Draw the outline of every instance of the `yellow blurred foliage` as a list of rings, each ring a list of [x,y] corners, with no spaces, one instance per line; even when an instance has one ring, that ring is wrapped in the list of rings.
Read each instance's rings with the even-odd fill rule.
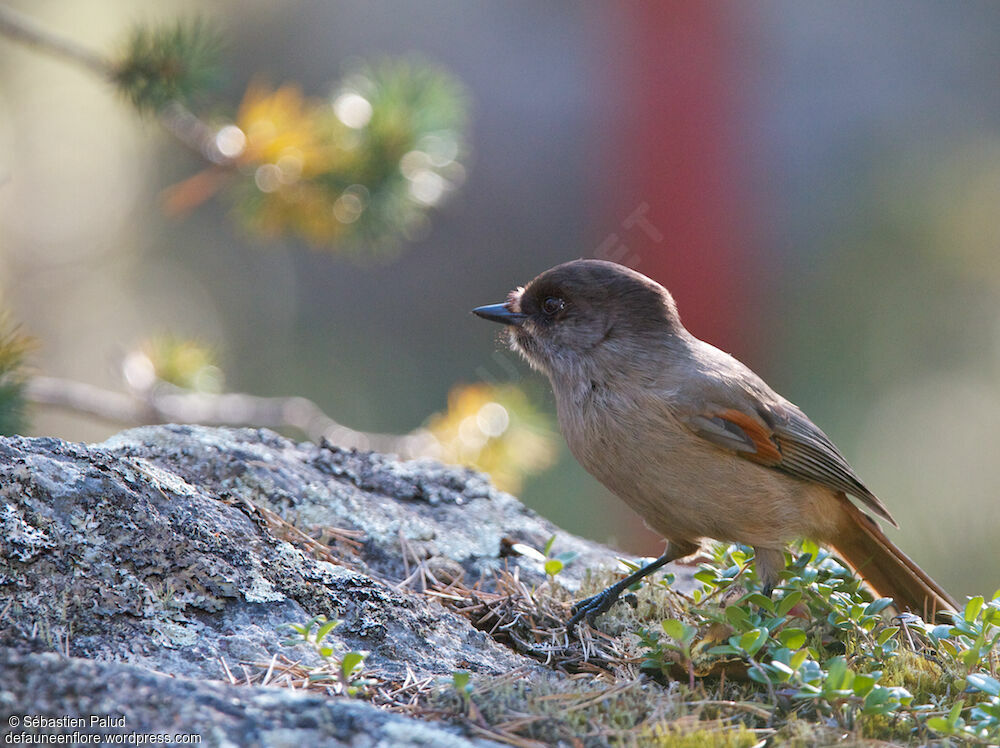
[[[356,134],[338,119],[328,101],[305,97],[298,86],[287,84],[272,90],[258,81],[248,87],[236,118],[236,124],[245,139],[238,161],[243,168],[252,172],[257,194],[253,211],[247,216],[253,229],[264,236],[277,237],[292,231],[312,244],[326,244],[340,236],[349,222],[343,210],[337,211],[337,202],[342,194],[321,180],[324,176],[351,170]]]
[[[214,350],[201,342],[172,335],[162,335],[145,341],[138,352],[131,354],[127,363],[134,368],[137,364],[135,357],[143,358],[147,361],[156,380],[166,382],[185,389],[200,392],[218,393],[222,390],[223,382],[222,372],[217,363],[217,357]]]
[[[511,492],[518,492],[526,476],[549,467],[556,459],[555,433],[547,417],[535,408],[521,389],[513,385],[493,385],[480,383],[471,385],[456,385],[449,394],[447,411],[433,415],[425,425],[438,441],[439,451],[435,456],[445,462],[465,465],[488,473],[499,488]]]
[[[278,167],[284,184],[291,184],[301,178],[307,179],[338,167],[348,152],[338,144],[338,136],[342,139],[347,133],[348,128],[340,123],[328,102],[305,97],[297,85],[287,84],[271,90],[259,81],[254,81],[247,89],[236,116],[236,124],[247,138],[239,161],[254,164],[272,164]]]

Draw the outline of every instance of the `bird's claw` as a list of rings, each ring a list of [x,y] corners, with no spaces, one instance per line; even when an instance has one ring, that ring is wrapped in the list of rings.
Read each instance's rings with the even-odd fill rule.
[[[573,606],[572,610],[573,614],[566,625],[567,632],[572,633],[578,623],[585,618],[590,624],[598,616],[610,609],[620,596],[619,591],[610,588],[577,602]]]

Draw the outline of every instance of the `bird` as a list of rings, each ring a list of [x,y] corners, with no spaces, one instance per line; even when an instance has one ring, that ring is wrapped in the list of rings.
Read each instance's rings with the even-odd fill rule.
[[[646,524],[667,541],[664,554],[603,591],[576,604],[567,629],[606,611],[624,591],[666,563],[694,554],[706,538],[752,546],[756,572],[769,596],[785,566],[785,548],[800,538],[831,546],[880,596],[892,598],[897,608],[931,619],[940,611],[957,611],[956,601],[882,532],[877,520],[899,527],[882,501],[867,487],[827,435],[799,409],[733,356],[694,336],[683,326],[673,297],[661,284],[630,268],[606,260],[580,259],[557,265],[510,292],[504,302],[475,308],[474,315],[504,325],[508,344],[534,368],[547,376],[554,393],[559,426],[573,455],[589,473],[642,517]]]

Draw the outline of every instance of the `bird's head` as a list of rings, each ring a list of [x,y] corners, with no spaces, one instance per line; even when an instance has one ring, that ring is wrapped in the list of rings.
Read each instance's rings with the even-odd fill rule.
[[[563,375],[577,378],[595,367],[611,372],[628,367],[628,357],[640,356],[662,338],[682,331],[675,303],[665,288],[642,274],[612,262],[597,260],[577,260],[556,266],[542,273],[525,286],[511,291],[506,302],[476,308],[473,312],[480,317],[506,325],[510,346],[521,354],[531,365],[547,374],[554,382]]]

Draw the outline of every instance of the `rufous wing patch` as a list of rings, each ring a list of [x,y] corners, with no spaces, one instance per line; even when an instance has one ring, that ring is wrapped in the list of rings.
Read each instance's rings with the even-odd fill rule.
[[[728,409],[716,413],[715,417],[728,421],[741,429],[751,441],[755,448],[756,452],[738,452],[739,456],[770,466],[776,466],[782,461],[782,455],[769,428],[762,424],[751,416],[741,411],[733,409]]]

